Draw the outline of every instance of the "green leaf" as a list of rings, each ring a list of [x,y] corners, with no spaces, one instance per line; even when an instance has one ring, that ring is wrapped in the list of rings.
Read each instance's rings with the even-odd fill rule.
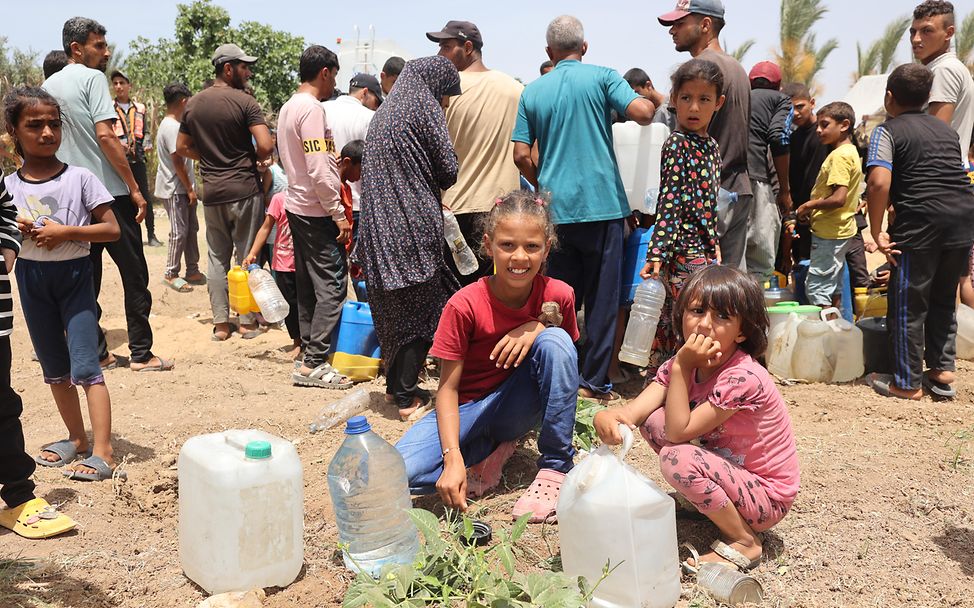
[[[463,531],[463,536],[465,540],[469,541],[473,536],[474,531],[473,526],[473,521],[465,515],[462,519]]]
[[[508,575],[513,575],[515,571],[516,565],[513,552],[510,546],[506,544],[498,544],[496,552],[498,558],[505,569]]]
[[[510,533],[510,542],[515,543],[518,541],[524,532],[528,524],[531,514],[529,513],[521,516],[517,519]]]
[[[427,545],[437,546],[444,542],[440,534],[440,528],[439,521],[434,514],[424,509],[412,508],[407,511],[407,513],[413,521],[419,531],[422,535]]]

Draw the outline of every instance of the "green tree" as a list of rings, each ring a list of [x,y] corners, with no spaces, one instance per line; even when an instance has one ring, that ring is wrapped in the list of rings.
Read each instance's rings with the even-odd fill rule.
[[[912,20],[910,16],[903,16],[890,22],[881,37],[872,43],[865,52],[857,42],[857,50],[858,62],[856,79],[869,74],[885,74],[895,61],[895,52]]]
[[[782,71],[783,82],[799,82],[811,86],[817,74],[823,69],[826,59],[838,46],[838,39],[830,39],[819,46],[812,28],[829,10],[822,4],[822,0],[781,0],[780,11],[780,47],[776,53],[776,59]]]
[[[728,49],[726,52],[733,57],[740,63],[743,63],[743,60],[746,55],[757,42],[753,39],[749,39],[734,49],[729,49],[727,45],[726,40],[722,45],[723,48]]]
[[[38,54],[31,50],[25,51],[15,48],[9,48],[7,38],[0,35],[0,93],[4,94],[12,87],[24,85],[39,85],[43,80],[43,73],[37,62]]]
[[[213,51],[221,44],[233,42],[241,46],[246,52],[259,58],[251,83],[257,99],[266,107],[276,112],[298,86],[297,67],[304,44],[303,38],[275,30],[270,26],[254,22],[244,22],[235,28],[231,27],[229,11],[206,0],[195,0],[189,4],[178,4],[173,39],[161,38],[154,42],[142,36],[132,42],[124,65],[133,82],[133,87],[141,99],[147,103],[153,100],[161,101],[163,87],[174,81],[184,82],[194,91],[200,90],[205,80],[215,77],[211,61]]]
[[[965,17],[955,34],[956,52],[960,60],[963,61],[974,73],[974,10]]]

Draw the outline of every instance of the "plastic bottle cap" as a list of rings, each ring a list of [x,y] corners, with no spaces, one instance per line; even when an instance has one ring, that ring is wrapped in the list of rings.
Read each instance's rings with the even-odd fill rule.
[[[345,432],[346,435],[355,435],[364,433],[370,431],[371,427],[365,416],[353,416],[347,420]]]
[[[253,459],[258,460],[271,458],[272,454],[272,446],[268,441],[260,440],[248,442],[245,447],[245,457],[248,459]]]
[[[260,269],[260,266],[254,263],[247,266],[246,270],[249,272],[259,269]]]

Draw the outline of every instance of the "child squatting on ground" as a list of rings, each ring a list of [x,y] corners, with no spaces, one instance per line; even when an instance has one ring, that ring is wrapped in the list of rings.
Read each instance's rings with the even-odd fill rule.
[[[114,464],[111,442],[111,415],[110,398],[98,356],[98,326],[89,248],[91,242],[110,242],[119,239],[120,230],[111,208],[113,197],[89,170],[64,164],[55,157],[61,142],[62,113],[56,99],[38,87],[20,87],[10,92],[4,100],[5,118],[25,165],[4,180],[18,210],[17,222],[25,241],[15,271],[26,324],[44,375],[70,436],[45,447],[35,459],[39,465],[65,468],[64,475],[73,479],[97,481],[113,478]],[[77,389],[79,385],[85,390],[94,442],[91,448],[84,427]],[[81,454],[88,456],[78,463],[70,464]]]
[[[834,102],[822,107],[817,114],[818,125],[817,132],[820,141],[831,150],[820,170],[809,201],[798,207],[796,214],[799,220],[811,222],[811,243],[810,264],[805,284],[806,297],[811,305],[829,307],[835,303],[833,295],[840,291],[845,257],[857,232],[855,217],[858,208],[862,182],[861,159],[852,139],[855,117],[854,108],[843,102]]]
[[[572,343],[578,339],[573,290],[565,283],[540,274],[555,241],[555,232],[544,201],[531,192],[516,191],[498,199],[486,219],[483,250],[494,262],[496,273],[463,288],[451,297],[440,319],[430,354],[443,360],[435,409],[409,429],[395,446],[403,455],[412,494],[438,493],[447,507],[466,510],[468,496],[479,496],[499,483],[504,463],[514,453],[516,440],[540,425],[538,475],[513,508],[514,518],[532,512],[531,522],[553,521],[563,477],[572,468],[575,451],[572,444],[579,378],[576,346]]]
[[[709,61],[694,59],[683,64],[672,76],[672,103],[676,110],[678,130],[669,136],[663,147],[657,223],[647,253],[647,263],[640,276],[664,281],[667,294],[661,313],[647,378],[652,378],[658,368],[675,354],[678,348],[677,331],[671,324],[673,303],[678,297],[687,280],[696,272],[719,259],[716,226],[716,202],[720,181],[720,155],[717,142],[706,133],[715,112],[721,108],[724,102],[722,73],[717,65]]]
[[[874,241],[890,264],[887,323],[893,374],[870,374],[869,382],[878,394],[906,399],[920,399],[925,387],[936,398],[955,397],[956,311],[956,283],[967,267],[974,235],[974,191],[959,159],[961,151],[957,134],[949,125],[923,111],[933,84],[933,72],[918,63],[897,67],[888,77],[885,104],[889,119],[873,132],[867,157],[869,222]],[[891,208],[888,230],[882,230],[887,210]]]
[[[659,456],[662,475],[677,492],[718,527],[721,537],[711,545],[713,552],[701,556],[702,561],[729,562],[745,570],[755,567],[763,556],[759,533],[777,524],[789,512],[799,490],[799,467],[794,436],[785,403],[769,373],[755,360],[766,350],[768,321],[761,288],[743,272],[727,266],[710,266],[693,275],[676,301],[673,320],[684,341],[676,355],[661,367],[652,383],[635,399],[625,406],[599,412],[593,422],[602,441],[613,446],[621,442],[620,423],[639,430]]]

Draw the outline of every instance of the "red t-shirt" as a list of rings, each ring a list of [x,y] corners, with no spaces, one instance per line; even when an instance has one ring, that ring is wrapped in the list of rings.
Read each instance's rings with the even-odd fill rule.
[[[497,368],[495,362],[488,358],[499,340],[512,330],[539,317],[543,302],[556,302],[559,306],[563,319],[561,326],[575,342],[579,336],[576,320],[573,289],[565,283],[539,274],[534,279],[531,294],[525,306],[519,309],[509,308],[494,296],[488,285],[487,277],[463,288],[452,296],[441,315],[430,354],[441,359],[464,362],[459,388],[459,403],[463,404],[482,398],[494,390],[508,378],[515,368]]]

